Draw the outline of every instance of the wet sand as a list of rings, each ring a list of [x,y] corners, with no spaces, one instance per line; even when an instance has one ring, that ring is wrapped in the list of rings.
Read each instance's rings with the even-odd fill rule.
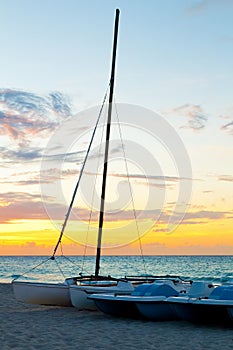
[[[87,350],[102,349],[111,350],[115,349],[124,350],[138,349],[142,350],[153,349],[160,350],[186,349],[184,350],[220,349],[224,350],[233,348],[233,328],[229,328],[218,326],[202,326],[190,324],[182,321],[164,322],[156,322],[118,318],[113,318],[98,312],[79,311],[71,307],[58,307],[34,305],[25,304],[15,300],[11,284],[0,284],[0,313],[1,317],[0,328],[0,350],[14,349],[19,350],[43,349],[47,350],[74,349]]]

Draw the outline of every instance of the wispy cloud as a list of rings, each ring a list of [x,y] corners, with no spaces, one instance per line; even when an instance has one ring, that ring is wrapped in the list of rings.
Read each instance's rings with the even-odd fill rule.
[[[185,223],[191,219],[201,219],[216,220],[220,219],[225,218],[229,215],[232,215],[232,212],[226,211],[213,211],[201,210],[201,211],[186,213],[184,217],[183,222]]]
[[[0,147],[1,155],[1,157],[4,161],[4,163],[14,163],[20,161],[34,161],[42,158],[42,149],[39,148],[29,149],[18,148],[17,150],[13,150],[6,147]]]
[[[79,169],[71,169],[63,170],[56,168],[50,168],[52,169],[48,169],[45,171],[35,171],[21,172],[13,174],[12,173],[10,177],[2,177],[0,180],[0,184],[12,184],[22,186],[32,185],[47,184],[52,184],[58,181],[64,180],[70,177],[74,176],[78,177],[79,173]]]
[[[172,110],[168,111],[168,114],[174,114],[180,117],[185,117],[187,122],[186,123],[186,124],[180,126],[180,128],[190,129],[194,131],[198,131],[204,128],[206,125],[208,118],[207,114],[203,111],[203,109],[200,105],[186,104],[181,106],[172,109]]]
[[[232,182],[233,182],[233,176],[231,175],[220,175],[218,178],[219,181]]]
[[[19,162],[22,163],[30,163],[35,162],[43,158],[43,161],[56,162],[61,160],[65,163],[72,163],[79,164],[83,159],[83,155],[85,151],[70,152],[64,153],[58,153],[51,155],[43,155],[43,148],[30,147],[26,147],[18,146],[15,150],[4,147],[0,147],[1,157],[2,161],[4,165],[11,164],[15,164]]]
[[[29,92],[18,90],[4,89],[0,89],[0,135],[6,135],[15,140],[22,142],[33,135],[41,134],[41,136],[45,133],[52,130],[65,118],[71,115],[71,105],[67,97],[59,92],[53,92],[44,96]]]
[[[222,7],[229,6],[233,6],[233,4],[232,0],[203,0],[199,1],[193,5],[189,6],[186,10],[186,12],[190,15],[195,15],[203,12],[207,10],[213,6],[217,6],[215,5]]]
[[[24,192],[8,192],[0,194],[0,208],[1,206],[0,215],[0,223],[9,223],[13,220],[34,219],[49,219],[42,202],[40,194],[32,194]],[[66,208],[60,204],[54,203],[54,198],[48,196],[44,198],[48,203],[48,205],[52,207],[55,212],[60,219],[64,218]]]
[[[192,179],[190,178],[183,178],[175,176],[160,176],[152,175],[134,174],[129,174],[130,179],[131,178],[138,179],[142,179],[146,180],[146,179],[150,180],[165,181],[177,182],[181,180],[188,180],[192,181]],[[112,173],[111,175],[115,177],[127,178],[128,177],[124,174],[120,174]]]
[[[217,220],[226,219],[231,219],[232,217],[233,212],[229,211],[218,211],[198,210],[200,211],[186,213],[184,217],[180,223],[179,221],[179,225],[190,225],[205,224],[213,220],[213,221]],[[160,224],[165,224],[167,223],[169,218],[170,218],[170,212],[165,212],[160,216],[159,223]],[[171,218],[170,221],[171,222],[175,224],[176,224],[176,214],[174,213]]]
[[[41,95],[30,92],[20,90],[6,89],[1,88],[0,91],[0,135],[4,136],[0,149],[1,153],[1,166],[10,166],[10,164],[20,163],[37,162],[42,158],[44,147],[44,142],[59,125],[62,121],[66,119],[72,114],[71,105],[68,97],[59,92],[52,92],[46,95]],[[74,158],[73,154],[67,154],[65,160],[74,162]],[[53,157],[60,157],[63,155],[56,155]]]
[[[67,205],[57,202],[56,199],[50,196],[44,196],[44,203],[43,203],[39,194],[32,194],[24,192],[8,192],[6,193],[0,194],[0,223],[9,223],[13,220],[34,219],[48,219],[48,213],[53,220],[64,220],[67,209]],[[119,210],[114,213],[105,212],[105,221],[112,222],[112,221],[133,220],[135,212],[132,210],[125,210],[123,211]],[[75,220],[88,221],[90,217],[90,210],[86,208],[74,207],[69,220]],[[137,210],[136,213],[137,217],[141,219],[148,219],[155,220],[160,213],[158,210]],[[92,211],[92,220],[97,222],[99,215],[99,211]]]
[[[227,132],[228,134],[233,135],[233,121],[230,122],[226,124],[221,127],[221,130]]]
[[[0,194],[0,223],[10,223],[14,220],[33,219],[49,219],[48,213],[53,220],[64,220],[67,209],[67,205],[57,202],[55,198],[50,196],[44,196],[44,203],[43,203],[39,194],[32,194],[24,192],[9,192]],[[130,221],[134,220],[135,213],[138,220],[148,220],[156,223],[155,231],[161,231],[158,225],[167,225],[168,222],[177,223],[177,218],[176,214],[169,210],[162,211],[158,209],[150,210],[121,210],[113,212],[106,211],[105,218],[106,222]],[[198,210],[198,211],[186,213],[183,219],[179,224],[184,225],[184,224],[191,225],[204,224],[210,221],[225,219],[232,219],[233,215],[233,211],[218,211]],[[90,217],[90,210],[87,208],[74,207],[69,220],[74,220],[89,221]],[[99,211],[93,210],[92,213],[92,222],[98,221]]]

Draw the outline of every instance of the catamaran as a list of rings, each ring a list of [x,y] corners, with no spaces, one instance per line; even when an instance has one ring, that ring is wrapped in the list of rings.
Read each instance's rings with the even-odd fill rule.
[[[114,35],[112,59],[111,74],[109,86],[109,93],[108,116],[106,131],[106,141],[104,157],[104,164],[102,180],[102,188],[100,209],[99,218],[98,241],[97,245],[96,258],[95,274],[86,276],[80,275],[68,278],[62,283],[32,282],[27,280],[22,282],[18,277],[12,281],[15,297],[19,300],[28,303],[51,305],[69,306],[73,305],[81,309],[86,308],[95,308],[94,302],[87,299],[87,296],[95,291],[105,292],[107,287],[108,292],[131,293],[134,288],[132,283],[129,279],[125,278],[120,279],[109,276],[102,276],[99,274],[100,270],[101,246],[102,234],[104,219],[104,212],[107,172],[108,168],[109,141],[110,137],[111,120],[114,86],[115,68],[118,32],[119,18],[120,12],[117,8],[115,18]],[[56,245],[52,257],[49,259],[55,260],[55,255],[60,244],[72,209],[75,198],[87,160],[96,132],[105,101],[106,94],[103,103],[93,131],[83,164],[81,168],[79,178],[76,184],[70,204]]]
[[[99,213],[98,232],[95,266],[95,272],[91,275],[84,276],[81,272],[76,276],[67,278],[61,283],[53,283],[22,281],[18,278],[12,281],[15,297],[19,300],[28,303],[51,305],[69,306],[73,305],[79,309],[97,309],[94,301],[88,298],[92,294],[104,293],[131,294],[136,286],[145,282],[153,282],[162,276],[136,276],[119,278],[115,278],[111,276],[104,276],[100,275],[100,265],[102,241],[102,235],[104,223],[105,200],[107,176],[108,176],[109,148],[114,90],[116,60],[119,20],[120,12],[117,8],[115,16],[114,33],[112,57],[111,72],[109,86],[109,95],[105,141],[104,160],[102,179],[102,185],[100,207]],[[80,172],[71,200],[57,243],[54,249],[53,254],[50,259],[55,260],[58,247],[60,246],[79,186],[84,170],[99,123],[107,95],[105,95],[90,141]]]
[[[104,220],[105,199],[106,189],[106,184],[108,169],[109,146],[111,126],[112,110],[114,90],[116,57],[118,36],[119,18],[120,12],[117,8],[115,17],[114,34],[111,71],[109,99],[108,104],[108,112],[105,142],[104,161],[102,180],[102,185],[99,218],[97,247],[96,254],[95,273],[91,278],[85,281],[77,279],[76,284],[71,284],[69,287],[71,302],[73,306],[79,309],[96,309],[96,305],[93,301],[88,299],[88,295],[95,293],[103,293],[107,292],[109,293],[130,294],[134,288],[133,283],[127,279],[118,280],[111,277],[107,278],[99,275],[100,267],[101,251],[102,235]]]

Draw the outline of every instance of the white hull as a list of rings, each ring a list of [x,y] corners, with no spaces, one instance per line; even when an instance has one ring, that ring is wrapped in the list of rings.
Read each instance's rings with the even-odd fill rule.
[[[12,282],[13,286],[14,293],[17,300],[27,303],[32,304],[50,305],[63,306],[71,306],[70,296],[69,291],[69,286],[65,284],[47,283],[22,282],[17,281]]]
[[[99,293],[103,294],[105,293],[110,294],[114,293],[123,294],[130,294],[134,289],[132,283],[128,282],[120,282],[114,286],[111,285],[107,286],[102,286],[97,284],[95,285],[69,285],[70,297],[72,305],[80,310],[86,309],[87,310],[96,310],[97,308],[94,301],[87,298],[92,294],[99,294]]]

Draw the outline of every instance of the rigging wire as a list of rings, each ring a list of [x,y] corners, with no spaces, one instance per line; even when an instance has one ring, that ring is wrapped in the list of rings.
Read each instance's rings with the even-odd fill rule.
[[[29,270],[28,270],[22,274],[13,279],[12,282],[18,279],[19,278],[24,276],[34,270],[40,266],[44,264],[51,259],[50,257],[45,260],[41,262],[35,266],[33,267]]]
[[[95,179],[93,189],[91,203],[91,209],[89,217],[87,234],[86,235],[86,239],[84,249],[82,265],[81,274],[84,268],[85,259],[86,257],[87,245],[90,229],[90,225],[92,217],[93,211],[93,205],[94,201],[96,184],[97,180],[98,172],[100,161],[101,150],[103,138],[104,132],[104,128],[105,122],[102,127],[102,131],[101,135],[99,148],[98,153],[98,163],[96,169]],[[107,115],[105,110],[105,112],[105,119]]]
[[[98,125],[102,112],[107,96],[110,83],[109,84],[105,93],[104,97],[99,113],[91,138],[91,140],[86,153],[80,172],[72,197],[68,210],[65,216],[65,218],[59,237],[58,241],[54,249],[53,255],[52,255],[51,259],[53,260],[55,259],[55,255],[59,245],[60,245],[62,237],[66,227],[67,223],[74,201],[76,195],[81,179],[86,163],[88,157],[94,138]]]
[[[68,260],[68,261],[77,267],[78,267],[79,271],[80,269],[80,265],[79,265],[75,262],[70,259],[69,257],[65,256],[62,257]],[[83,269],[83,271],[87,273],[89,276],[90,274],[91,273],[87,271]]]
[[[66,278],[59,264],[58,263],[57,259],[54,260],[60,272],[64,279]]]
[[[129,176],[129,172],[128,165],[126,159],[126,155],[124,146],[123,142],[122,131],[120,124],[119,117],[115,100],[114,98],[114,103],[117,119],[119,132],[121,143],[124,159],[126,171],[127,179],[129,187],[132,203],[134,219],[135,221],[136,229],[138,237],[140,251],[142,259],[144,270],[145,274],[147,274],[146,262],[145,261],[141,239],[139,231],[139,227],[136,212],[135,205],[132,188]]]

